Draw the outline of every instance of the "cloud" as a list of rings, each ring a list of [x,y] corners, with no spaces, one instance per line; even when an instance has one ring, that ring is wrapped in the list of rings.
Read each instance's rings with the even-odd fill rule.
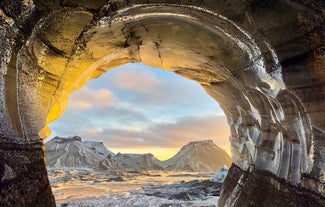
[[[183,145],[185,140],[194,141],[205,139],[211,139],[216,141],[221,140],[228,140],[229,135],[230,135],[228,126],[227,121],[225,116],[206,116],[204,117],[184,117],[179,119],[176,123],[172,123],[162,124],[154,126],[150,129],[151,133],[157,133],[160,139],[163,139],[167,146],[178,146]]]
[[[125,125],[128,124],[130,125],[131,124],[135,122],[145,122],[149,123],[151,121],[140,111],[135,109],[129,108],[114,108],[111,110],[105,112],[107,113],[103,113],[100,115],[105,116],[113,116],[116,121],[120,122]]]
[[[92,108],[93,107],[91,102],[83,100],[73,100],[71,103],[72,107],[76,109],[87,110]]]
[[[102,108],[105,108],[113,106],[117,101],[112,92],[106,89],[101,89],[95,93],[94,96],[94,100],[93,98],[92,103],[93,101],[95,106],[98,106]]]
[[[81,129],[91,129],[91,128],[95,129],[95,126],[90,119],[84,118],[79,116],[79,117],[73,114],[69,113],[69,114],[62,117],[57,121],[51,124],[50,127],[54,136],[66,136],[77,135],[80,133]]]
[[[74,110],[89,110],[93,108],[99,107],[100,108],[107,108],[111,107],[117,102],[116,98],[112,92],[110,90],[106,89],[100,89],[96,90],[88,88],[89,87],[85,87],[73,93],[69,100],[69,102],[68,107]]]
[[[53,130],[53,135],[63,136],[78,135],[85,139],[90,139],[102,141],[109,147],[122,148],[132,148],[155,147],[170,148],[181,147],[191,141],[211,139],[218,145],[225,148],[229,148],[229,143],[228,138],[230,133],[225,116],[215,116],[223,112],[215,101],[211,99],[199,85],[193,81],[186,80],[183,78],[170,72],[166,72],[158,69],[139,68],[131,63],[131,68],[125,68],[122,70],[113,70],[95,81],[91,81],[86,86],[72,94],[66,112],[59,121],[55,122],[50,126]]]
[[[110,87],[120,99],[124,99],[134,104],[156,106],[170,104],[181,103],[182,105],[193,102],[196,99],[206,95],[204,90],[197,82],[185,79],[173,72],[167,71],[160,69],[152,69],[142,65],[136,64],[127,64],[118,69],[114,69],[104,75],[105,80]]]
[[[155,124],[148,128],[143,130],[125,129],[107,128],[103,130],[83,130],[80,135],[85,138],[104,142],[107,146],[116,148],[120,147],[131,148],[140,148],[145,146],[154,147],[163,147],[167,148],[174,147],[181,147],[191,141],[211,139],[218,145],[224,148],[229,148],[229,142],[228,138],[230,134],[225,116],[216,116],[212,117],[188,117],[179,119],[175,123]]]
[[[50,125],[54,136],[62,136],[79,135],[81,130],[99,130],[110,127],[130,128],[147,124],[151,122],[142,111],[134,108],[130,104],[122,102],[115,98],[113,94],[108,90],[104,90],[94,91],[88,88],[85,88],[71,97],[66,111],[61,118]]]
[[[51,124],[50,126],[52,129],[53,135],[65,136],[76,135],[80,135],[81,131],[86,130],[94,131],[112,127],[127,128],[141,127],[143,125],[150,123],[146,116],[141,112],[133,109],[118,108],[114,107],[114,106],[108,109],[98,107],[91,110],[81,112],[80,110],[70,110],[66,113],[57,121]]]
[[[145,94],[151,94],[156,91],[155,90],[158,85],[159,85],[159,81],[150,71],[144,70],[138,70],[131,68],[127,70],[120,70],[112,75],[111,79],[116,88],[140,93]]]

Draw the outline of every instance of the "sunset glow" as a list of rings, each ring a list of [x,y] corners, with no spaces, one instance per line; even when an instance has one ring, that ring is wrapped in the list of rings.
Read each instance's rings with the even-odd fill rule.
[[[195,141],[211,139],[230,154],[229,136],[230,132],[225,115],[216,101],[211,98],[197,82],[186,79],[172,72],[165,71],[140,64],[128,64],[112,70],[95,80],[90,81],[87,85],[73,93],[69,100],[68,107],[66,111],[60,119],[50,125],[53,132],[51,137],[58,136],[64,137],[77,135],[86,140],[102,141],[107,148],[115,153],[151,153],[161,160],[165,160],[175,155],[180,148],[191,141]]]
[[[129,154],[127,153],[136,154],[144,154],[149,153],[153,154],[156,158],[162,161],[166,160],[170,158],[176,154],[179,150],[179,148],[158,148],[148,147],[144,146],[144,148],[110,148],[110,150],[116,154],[118,153]]]

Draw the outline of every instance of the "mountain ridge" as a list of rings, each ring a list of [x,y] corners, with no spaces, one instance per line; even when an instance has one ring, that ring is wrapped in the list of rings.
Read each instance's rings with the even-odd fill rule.
[[[79,136],[74,136],[66,138],[60,137],[55,137],[51,140],[46,143],[46,162],[48,167],[57,168],[63,167],[86,168],[92,168],[98,170],[108,170],[112,169],[112,164],[106,159],[108,155],[115,155],[111,152],[100,142],[92,143],[88,142],[88,143],[83,142]]]
[[[232,162],[231,158],[226,152],[226,151],[214,144],[213,140],[204,140],[202,141],[198,141],[190,142],[186,145],[182,147],[176,155],[169,159],[163,162],[164,168],[168,170],[179,171],[197,171],[214,172],[224,165],[230,166]]]
[[[161,161],[150,153],[142,154],[125,154],[119,153],[115,154],[107,149],[102,142],[90,141],[83,141],[79,136],[67,137],[69,138],[59,137],[55,137],[46,143],[46,160],[48,168],[89,168],[97,170],[122,170],[126,171],[149,170],[187,171],[192,172],[215,172],[224,165],[230,166],[231,162],[232,162],[230,156],[221,148],[214,144],[212,140],[207,140],[190,142],[181,148],[177,154],[171,158],[165,161]]]

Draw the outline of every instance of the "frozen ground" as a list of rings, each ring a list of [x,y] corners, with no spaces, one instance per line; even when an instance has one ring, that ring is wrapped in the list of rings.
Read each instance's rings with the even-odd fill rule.
[[[74,170],[65,169],[67,170],[51,170],[49,171],[52,188],[58,207],[151,207],[198,207],[217,206],[220,184],[215,183],[208,181],[214,174],[196,173],[162,172],[112,172],[100,173],[84,169]]]

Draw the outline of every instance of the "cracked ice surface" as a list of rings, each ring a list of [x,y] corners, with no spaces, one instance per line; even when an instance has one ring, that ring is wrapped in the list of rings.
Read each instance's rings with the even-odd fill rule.
[[[221,184],[211,182],[207,179],[213,177],[213,174],[192,173],[172,172],[150,172],[152,175],[145,175],[130,173],[124,173],[123,176],[124,181],[108,181],[110,177],[116,177],[113,172],[111,176],[109,172],[105,174],[92,171],[78,169],[80,170],[50,170],[50,177],[54,194],[57,202],[57,206],[82,207],[98,206],[103,207],[140,207],[147,206],[153,207],[168,206],[173,207],[190,206],[217,206],[219,196],[215,195],[220,191]]]
[[[162,207],[166,206],[171,207],[188,207],[213,206],[217,207],[218,199],[220,197],[212,197],[205,200],[188,201],[170,200],[166,198],[162,198],[144,195],[141,191],[133,191],[125,193],[121,194],[118,194],[93,198],[78,200],[80,201],[75,201],[68,203],[67,207],[141,207],[145,206],[152,207]],[[57,205],[59,207],[63,205]]]

